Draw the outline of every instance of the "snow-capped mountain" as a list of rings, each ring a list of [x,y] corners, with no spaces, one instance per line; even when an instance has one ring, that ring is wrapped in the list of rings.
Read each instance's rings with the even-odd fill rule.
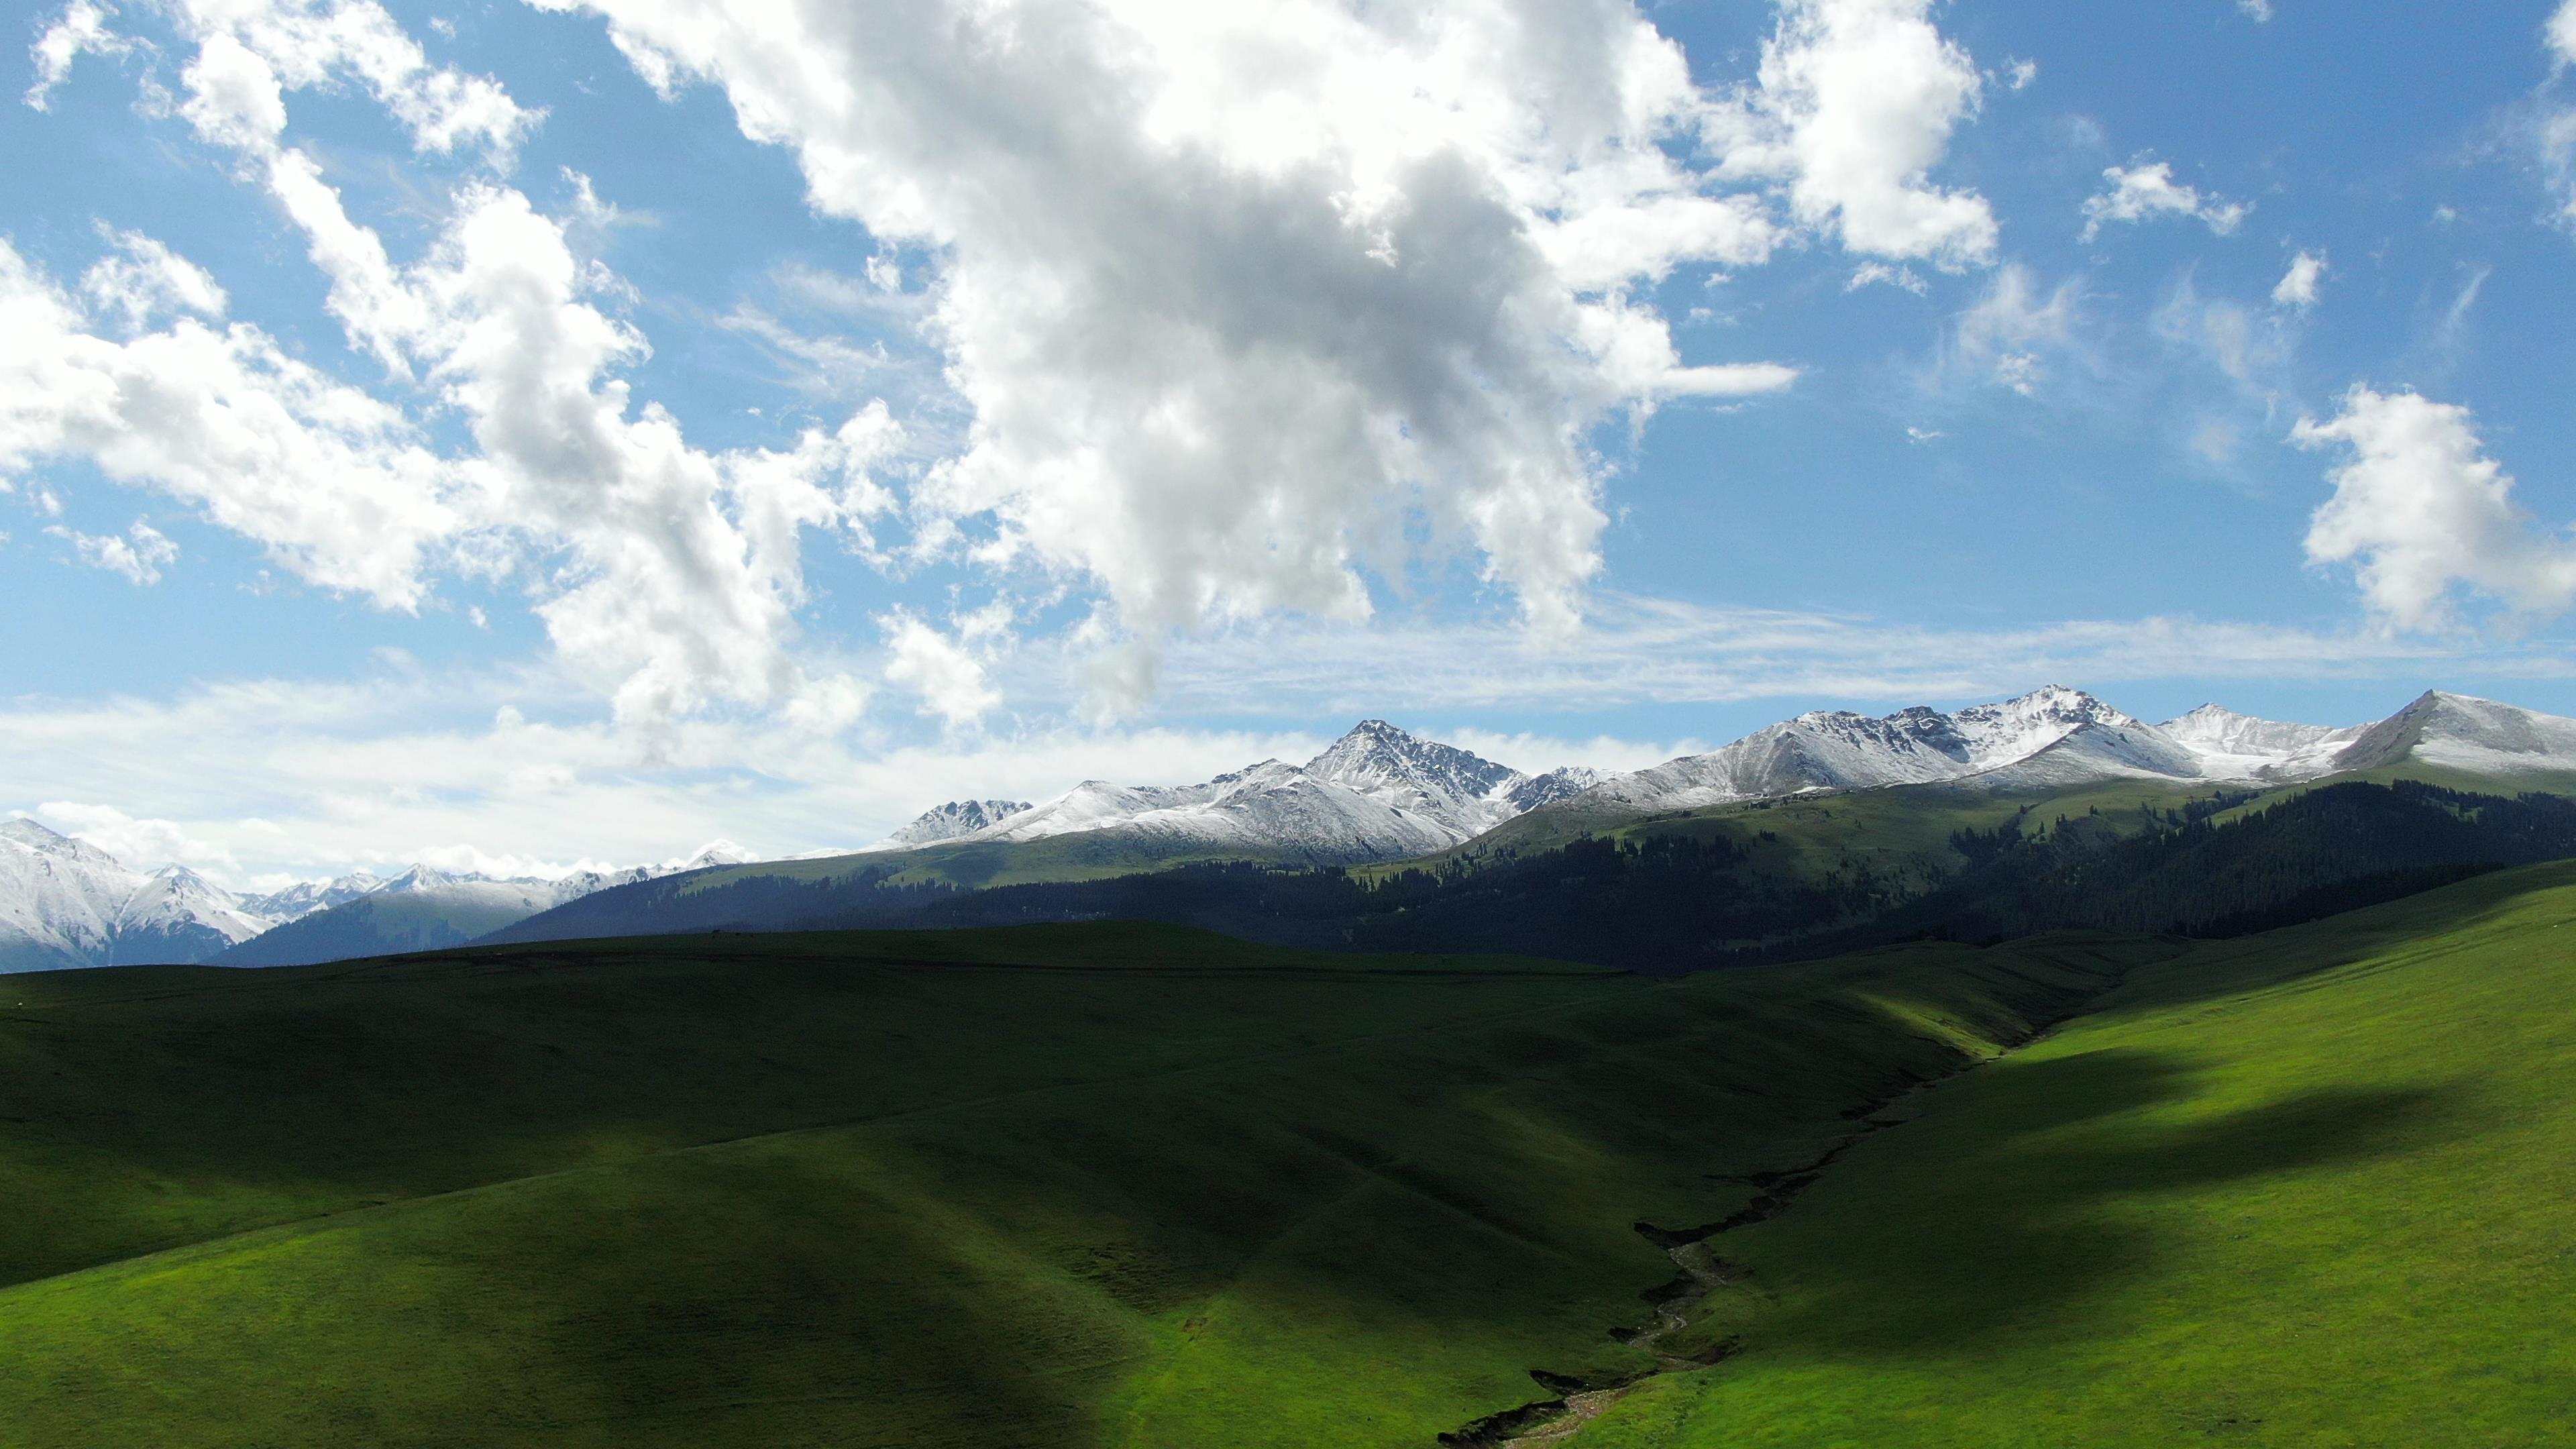
[[[1879,719],[1844,711],[1812,712],[1764,729],[1722,748],[1605,780],[1577,797],[1586,806],[1644,811],[1676,810],[1819,789],[1861,789],[1955,779],[2023,761],[2089,727],[2130,734],[2148,728],[2086,693],[2053,686],[2013,700],[1974,706],[1949,714],[1918,706]]]
[[[2412,762],[2501,779],[2576,771],[2576,721],[2458,695],[2431,692],[2379,725],[2332,727],[2265,720],[2209,705],[2157,725],[2140,721],[2081,691],[2052,686],[2022,697],[1945,714],[1922,706],[1877,719],[1847,712],[1812,712],[1713,751],[1609,779],[1574,798],[1585,808],[1638,813],[1685,809],[1803,792],[1951,782],[2000,791],[2059,788],[2118,778],[2275,785]]]
[[[2544,714],[2481,698],[2429,691],[2389,718],[2362,731],[2333,758],[2337,771],[2378,769],[2414,763],[2507,781],[2533,776],[2576,773],[2576,719]]]
[[[1535,777],[1376,720],[1365,721],[1303,766],[1270,759],[1193,786],[1137,786],[1087,780],[1055,799],[1010,810],[982,827],[936,838],[956,842],[1027,842],[1071,835],[1108,834],[1148,855],[1177,855],[1238,850],[1326,862],[1354,862],[1426,854],[1460,843],[1508,819],[1596,783],[1594,772],[1566,768]],[[959,802],[928,813],[878,849],[917,829],[926,833],[996,802]]]
[[[240,898],[244,910],[280,921],[288,920],[345,903],[383,888],[385,881],[372,873],[362,870],[327,881],[304,881],[269,893],[246,895]]]
[[[184,867],[174,865],[150,874],[133,871],[102,850],[24,818],[0,822],[0,971],[133,962],[191,961],[204,958],[267,929],[274,921],[244,909],[236,898]]]
[[[610,871],[578,871],[551,882],[552,898],[547,905],[559,904],[603,889],[711,867],[749,863],[759,857],[730,840],[719,840],[712,842],[690,857]]]
[[[912,848],[970,835],[1032,808],[1029,802],[1002,800],[949,801],[928,811],[881,840],[853,853],[869,853]]]
[[[365,902],[384,906],[365,914],[377,936],[386,937],[382,922],[397,920],[412,935],[449,944],[612,885],[751,860],[753,854],[728,841],[716,841],[693,856],[614,872],[578,872],[560,879],[502,879],[417,865],[388,879],[364,872],[238,897],[184,866],[170,865],[149,873],[133,870],[95,846],[22,818],[0,822],[0,972],[128,963],[183,963],[242,958],[250,943],[272,939],[280,929],[317,923],[298,934],[336,939],[349,931],[322,919]]]

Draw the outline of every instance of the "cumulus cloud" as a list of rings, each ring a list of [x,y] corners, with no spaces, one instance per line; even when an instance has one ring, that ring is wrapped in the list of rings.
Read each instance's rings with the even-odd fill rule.
[[[0,240],[0,333],[12,341],[0,354],[0,468],[21,469],[53,456],[83,457],[112,480],[145,485],[201,509],[211,521],[261,543],[274,560],[325,588],[365,594],[385,608],[415,610],[427,593],[421,569],[427,548],[460,530],[454,471],[421,443],[417,429],[395,409],[292,358],[256,326],[183,316],[162,328],[120,342],[97,334],[81,305]],[[126,297],[110,286],[110,304],[124,321]]]
[[[1849,249],[1895,260],[1921,260],[1952,269],[1991,262],[1999,229],[1988,201],[1974,191],[1943,190],[1927,174],[1942,159],[1955,128],[1979,109],[1984,81],[1967,51],[1942,35],[1929,18],[1933,0],[1782,0],[1776,32],[1764,47],[1757,89],[1743,99],[1748,111],[1728,140],[1727,169],[1737,174],[1787,176],[1792,209],[1799,222],[1834,234]]]
[[[2271,298],[2276,306],[2304,310],[2312,307],[2319,301],[2322,280],[2327,270],[2326,256],[2320,252],[2302,250],[2295,256],[2288,269],[2272,291]]]
[[[80,563],[117,574],[139,587],[159,583],[162,568],[176,561],[180,552],[177,544],[139,518],[122,538],[114,535],[94,536],[59,526],[46,528],[47,534],[70,542]]]
[[[1779,364],[1684,361],[1641,287],[1682,265],[1759,265],[1784,238],[1758,194],[1728,194],[1679,158],[1707,105],[1677,48],[1626,3],[1357,8],[1315,0],[1251,7],[1029,0],[1016,6],[779,4],[753,26],[720,0],[599,0],[615,39],[650,82],[721,85],[748,135],[793,149],[818,209],[863,223],[881,242],[929,256],[930,331],[972,421],[960,449],[931,472],[914,501],[993,563],[1031,563],[1105,594],[1122,628],[1144,635],[1281,609],[1354,619],[1373,610],[1369,577],[1401,578],[1418,537],[1467,547],[1537,625],[1566,628],[1599,561],[1601,467],[1584,445],[1596,422],[1684,396],[1735,398],[1788,387],[1796,372]]]
[[[354,81],[406,128],[417,150],[443,154],[472,145],[505,166],[519,141],[543,114],[523,108],[493,79],[431,65],[419,44],[374,0],[176,0],[171,8],[199,46],[189,69],[191,120],[222,131],[232,145],[252,146],[275,139],[286,121],[281,93]]]
[[[2335,493],[2313,516],[2305,547],[2313,563],[2353,565],[2366,607],[2389,629],[2430,631],[2454,622],[2453,592],[2460,587],[2488,595],[2525,614],[2557,613],[2576,603],[2576,542],[2540,531],[2512,497],[2514,480],[2486,453],[2469,410],[2409,393],[2384,394],[2356,385],[2332,420],[2301,419],[2291,437],[2302,447],[2340,450],[2347,459],[2329,474]]]
[[[2576,65],[2576,0],[2565,0],[2547,23],[2546,38],[2556,64],[2561,66]]]
[[[228,850],[195,834],[180,823],[167,819],[135,817],[111,805],[56,800],[39,803],[31,813],[57,830],[84,840],[133,868],[150,869],[172,863],[222,871],[236,864]]]
[[[971,722],[1000,703],[1000,695],[989,684],[982,664],[959,642],[907,612],[898,611],[880,620],[890,652],[884,678],[917,693],[925,713],[934,713],[952,725]]]
[[[2087,221],[2080,238],[2088,242],[2095,240],[2106,222],[2136,223],[2161,215],[2182,215],[2200,218],[2216,235],[2232,235],[2252,209],[2250,203],[2227,201],[2175,181],[2171,163],[2158,162],[2137,167],[2106,167],[2107,190],[2083,203],[2082,212]]]
[[[620,720],[658,727],[707,703],[796,704],[804,721],[847,720],[856,685],[810,675],[789,653],[804,592],[801,532],[859,527],[894,503],[867,471],[902,435],[880,403],[860,408],[840,428],[810,428],[788,449],[712,453],[691,447],[666,410],[633,400],[621,372],[646,354],[643,336],[607,308],[624,295],[614,276],[576,253],[569,232],[611,214],[578,176],[572,222],[541,215],[522,192],[484,180],[460,185],[436,241],[418,261],[398,264],[375,231],[353,219],[311,155],[287,141],[287,94],[351,83],[381,103],[425,153],[472,147],[499,164],[540,114],[517,105],[495,82],[429,66],[418,46],[372,1],[271,0],[263,5],[190,0],[175,12],[198,48],[184,65],[182,114],[205,141],[233,151],[300,229],[351,345],[425,384],[466,426],[473,448],[444,453],[408,414],[291,357],[254,325],[219,323],[226,299],[209,277],[150,238],[120,232],[74,298],[0,242],[0,323],[17,344],[0,359],[0,468],[47,456],[86,456],[111,478],[158,488],[260,544],[302,578],[407,611],[423,605],[438,570],[532,574],[536,609],[566,664],[611,697]],[[111,566],[151,567],[129,538],[89,548]],[[98,335],[101,318],[139,334],[121,342]]]

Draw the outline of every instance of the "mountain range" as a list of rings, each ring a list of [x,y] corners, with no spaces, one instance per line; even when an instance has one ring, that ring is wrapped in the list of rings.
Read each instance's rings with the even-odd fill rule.
[[[455,945],[599,890],[750,859],[749,853],[720,840],[688,859],[609,872],[583,871],[554,880],[451,873],[420,864],[387,879],[362,870],[327,881],[302,882],[273,892],[235,895],[180,864],[139,872],[95,846],[22,818],[0,822],[0,972],[136,963],[300,964],[380,951]]]
[[[1191,786],[1085,781],[1043,802],[990,798],[946,802],[861,851],[761,865],[722,841],[688,860],[549,879],[498,880],[416,867],[388,880],[364,872],[238,898],[179,865],[146,874],[25,819],[0,825],[0,970],[167,959],[266,966],[452,945],[500,931],[517,938],[615,933],[631,892],[680,873],[705,871],[712,886],[756,878],[828,882],[865,866],[873,879],[964,885],[1102,877],[1191,861],[1241,859],[1301,867],[1405,862],[1489,840],[1509,845],[1573,839],[1630,822],[1803,796],[1920,788],[1973,797],[2034,797],[2117,781],[2262,791],[2333,778],[2397,775],[2474,788],[2576,789],[2576,721],[2437,690],[2378,723],[2337,727],[2266,720],[2208,705],[2159,724],[2139,720],[2084,692],[2053,685],[2016,698],[1945,712],[1921,706],[1878,717],[1839,711],[1804,713],[1715,750],[1620,774],[1566,766],[1533,775],[1371,718],[1301,765],[1269,759]]]

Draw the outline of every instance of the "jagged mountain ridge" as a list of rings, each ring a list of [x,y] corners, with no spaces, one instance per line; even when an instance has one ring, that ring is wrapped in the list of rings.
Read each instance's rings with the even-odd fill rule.
[[[1425,739],[1381,720],[1371,718],[1301,766],[1270,759],[1192,786],[1136,786],[1091,779],[1044,803],[954,801],[924,814],[871,850],[904,848],[893,843],[1016,844],[1072,835],[1114,834],[1152,855],[1242,851],[1284,855],[1317,863],[1395,859],[1437,851],[1468,840],[1519,814],[1596,785],[1598,773],[1572,766],[1533,776],[1442,742]],[[1016,806],[975,829],[953,830],[996,804]]]
[[[580,872],[555,880],[532,877],[505,880],[417,865],[387,880],[361,870],[329,881],[302,882],[278,891],[237,896],[183,865],[171,864],[150,872],[136,871],[89,842],[57,833],[30,819],[0,820],[0,972],[121,964],[241,960],[247,948],[289,926],[369,900],[403,902],[399,915],[448,945],[601,889],[706,867],[749,862],[753,855],[730,842],[716,841],[692,858],[612,872]],[[474,924],[470,932],[438,931],[434,923],[450,917]],[[265,958],[276,953],[248,952],[254,964],[285,964]],[[314,931],[314,939],[337,938],[347,932]],[[304,959],[335,959],[329,952]]]
[[[1160,855],[1257,849],[1324,861],[1384,860],[1443,850],[1549,806],[1614,816],[1680,811],[1815,791],[1940,784],[1995,791],[2047,790],[2123,778],[2271,787],[2412,761],[2490,777],[2576,772],[2576,722],[2465,696],[2431,692],[2378,725],[2327,726],[2271,721],[2209,704],[2162,723],[2146,723],[2083,691],[2052,685],[2015,698],[1944,712],[1921,705],[1878,718],[1847,711],[1812,711],[1714,750],[1619,775],[1571,767],[1533,776],[1372,719],[1301,767],[1269,760],[1194,786],[1140,786],[1088,780],[1052,800],[1004,813],[977,829],[954,830],[980,802],[953,802],[919,818],[894,839],[1012,844],[1078,834],[1123,834]]]
[[[261,933],[273,922],[243,910],[236,898],[184,867],[173,865],[149,874],[132,870],[101,849],[22,818],[0,822],[0,970],[44,969],[139,960],[199,959]]]
[[[912,848],[971,835],[1033,808],[1028,801],[993,800],[950,801],[931,809],[888,836],[854,853],[871,853]]]

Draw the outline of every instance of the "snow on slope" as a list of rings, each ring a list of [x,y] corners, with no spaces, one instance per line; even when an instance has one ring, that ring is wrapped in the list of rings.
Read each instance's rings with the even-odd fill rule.
[[[692,857],[616,872],[582,872],[557,880],[526,878],[502,880],[417,866],[388,880],[361,871],[326,882],[306,882],[262,895],[236,896],[182,865],[169,865],[147,874],[135,871],[96,847],[22,818],[0,822],[0,971],[137,963],[203,962],[285,925],[370,900],[400,901],[405,919],[515,920],[612,884],[751,860],[753,855],[728,841],[715,841]]]
[[[272,921],[242,909],[236,898],[183,867],[172,866],[149,875],[131,870],[105,852],[24,818],[0,822],[0,971],[136,962],[198,961],[268,928]]]
[[[1107,831],[1158,854],[1235,850],[1282,852],[1321,862],[1400,858],[1445,849],[1537,806],[1586,788],[1599,778],[1588,770],[1565,769],[1534,777],[1442,743],[1421,738],[1381,720],[1367,720],[1303,766],[1271,759],[1193,786],[1129,786],[1094,780],[951,839],[966,842],[1022,842]]]
[[[2333,759],[2336,770],[2366,770],[2412,761],[2479,775],[2506,778],[2539,774],[2576,772],[2576,719],[2545,714],[2475,697],[2431,691],[2388,719],[2368,728]]]
[[[2171,738],[2200,757],[2206,773],[2223,778],[2298,780],[2330,772],[2335,755],[2361,737],[2370,726],[2331,727],[2264,720],[2208,703],[2159,727]]]
[[[912,848],[973,834],[1032,808],[1028,802],[1001,800],[951,801],[931,809],[883,839],[852,853],[868,853]]]
[[[2055,787],[2119,778],[2288,783],[2351,767],[2340,761],[2365,730],[2266,721],[2209,705],[2161,725],[2142,722],[2084,692],[2054,685],[2017,698],[1944,713],[1920,706],[1878,719],[1849,712],[1816,712],[1774,725],[1718,750],[1610,779],[1577,797],[1586,807],[1639,812],[1678,810],[1821,789],[1847,790],[1952,781],[2000,790]]]

